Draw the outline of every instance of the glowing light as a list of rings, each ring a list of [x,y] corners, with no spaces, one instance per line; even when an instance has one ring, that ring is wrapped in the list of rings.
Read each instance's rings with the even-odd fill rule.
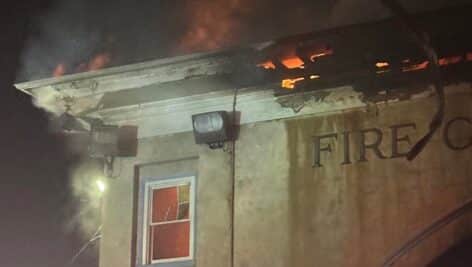
[[[103,68],[111,61],[111,57],[110,54],[106,53],[96,55],[94,58],[93,57],[90,61],[88,65],[88,70],[92,71],[94,70],[98,70]]]
[[[329,56],[333,54],[333,49],[324,47],[326,48],[323,48],[317,50],[317,51],[312,53],[310,57],[310,61],[312,62],[315,62],[316,59],[320,57]]]
[[[380,70],[376,71],[377,74],[381,74],[390,72],[390,70],[388,69],[384,70]]]
[[[466,55],[466,60],[468,61],[472,61],[472,52],[468,52]]]
[[[282,84],[281,85],[283,88],[290,89],[290,90],[295,88],[296,81],[297,82],[304,80],[303,76],[298,78],[292,79],[286,79],[282,80]]]
[[[440,66],[446,66],[452,64],[456,64],[462,61],[462,56],[452,56],[450,57],[446,57],[440,58],[438,63],[439,63]]]
[[[61,63],[57,65],[53,72],[53,77],[59,77],[64,75],[66,71],[66,69],[65,64]]]
[[[315,79],[319,79],[320,77],[320,75],[310,75],[310,79],[313,79],[311,80]]]
[[[283,59],[281,59],[281,62],[286,68],[291,69],[299,68],[303,68],[304,63],[302,59],[297,56],[291,56]]]
[[[106,185],[104,181],[102,180],[96,180],[96,185],[98,189],[101,193],[104,193],[106,190]]]
[[[275,64],[271,61],[268,61],[261,63],[256,66],[261,67],[267,70],[270,69],[276,69],[276,68]]]
[[[387,62],[377,62],[376,65],[377,68],[382,68],[389,67],[389,63]]]
[[[402,69],[403,72],[417,71],[419,70],[426,69],[428,66],[429,65],[429,61],[426,60],[418,64],[414,64],[410,66],[404,67]]]

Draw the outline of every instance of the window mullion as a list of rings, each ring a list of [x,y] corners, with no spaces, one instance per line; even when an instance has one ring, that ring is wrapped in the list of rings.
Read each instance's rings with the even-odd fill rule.
[[[188,219],[183,219],[181,220],[176,220],[160,222],[151,223],[150,226],[154,226],[170,224],[175,223],[189,222],[192,220]]]

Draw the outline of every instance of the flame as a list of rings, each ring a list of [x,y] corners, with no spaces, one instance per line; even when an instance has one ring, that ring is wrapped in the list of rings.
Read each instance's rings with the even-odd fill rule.
[[[88,69],[88,64],[86,63],[81,63],[80,65],[79,63],[79,67],[78,65],[75,72],[77,73],[84,72],[86,72]]]
[[[296,83],[305,79],[304,77],[298,77],[300,78],[288,79],[284,79],[281,84],[282,88],[290,89],[291,90],[295,88],[295,85]]]
[[[414,64],[409,66],[403,67],[402,70],[404,72],[416,71],[420,70],[425,69],[428,67],[429,63],[430,62],[426,60],[418,64]]]
[[[443,57],[438,60],[439,65],[442,66],[446,66],[459,63],[463,60],[462,56],[451,56],[449,57]],[[417,64],[411,64],[413,65],[403,67],[402,70],[404,72],[416,71],[426,69],[428,66],[430,62],[427,60]],[[407,64],[411,62],[410,59],[406,59],[402,61],[402,62]]]
[[[466,55],[466,60],[468,61],[472,61],[472,52],[468,52]]]
[[[63,76],[66,72],[66,67],[64,63],[61,63],[57,65],[54,70],[52,74],[54,78],[55,77],[58,77]]]
[[[111,59],[111,55],[108,53],[100,53],[95,56],[87,62],[79,64],[72,72],[76,73],[96,70],[101,69],[105,67],[110,63]],[[52,76],[55,77],[59,77],[64,75],[68,73],[67,71],[66,64],[62,63],[59,63],[53,71]]]
[[[389,67],[389,63],[387,62],[377,62],[376,65],[377,68],[384,68]]]
[[[263,62],[257,65],[257,67],[261,67],[267,70],[272,69],[276,69],[276,68],[275,64],[271,61],[266,61],[264,62]]]
[[[331,55],[333,54],[333,50],[330,48],[322,48],[317,51],[312,53],[310,57],[310,61],[315,62],[316,59],[320,57]]]
[[[281,59],[281,62],[286,68],[291,69],[300,68],[304,68],[304,61],[300,58],[297,56],[290,56]]]
[[[181,39],[176,52],[192,52],[218,49],[222,47],[237,43],[241,39],[240,36],[243,32],[243,22],[240,18],[245,16],[255,11],[251,8],[253,5],[251,0],[232,0],[224,1],[203,0],[199,1],[189,1],[190,5],[186,6],[185,15],[189,22],[189,27]]]
[[[440,58],[439,61],[439,65],[442,66],[446,66],[451,64],[455,64],[461,62],[462,60],[462,56],[450,56],[452,57],[448,57]]]
[[[103,68],[110,62],[111,58],[110,54],[108,53],[102,53],[97,55],[89,61],[88,66],[88,70],[91,71],[101,69]]]
[[[390,70],[388,69],[382,69],[384,70],[380,70],[376,71],[377,74],[381,74],[390,72]]]

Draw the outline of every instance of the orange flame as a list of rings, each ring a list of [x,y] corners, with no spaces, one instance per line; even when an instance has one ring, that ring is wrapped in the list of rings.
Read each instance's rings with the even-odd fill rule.
[[[58,64],[54,70],[52,75],[54,76],[52,77],[59,77],[64,75],[66,71],[66,68],[64,63],[59,63],[61,64]]]
[[[389,63],[387,62],[377,62],[376,65],[377,68],[384,68],[389,67]]]
[[[376,71],[377,74],[382,74],[390,72],[390,70],[388,69],[384,69]]]
[[[243,22],[240,18],[253,12],[252,7],[253,5],[251,0],[230,0],[226,1],[202,0],[200,1],[188,1],[190,2],[185,11],[189,22],[189,28],[183,36],[178,47],[178,52],[192,52],[218,49],[225,46],[236,43],[239,39],[242,32]]]
[[[420,70],[425,69],[428,67],[429,63],[430,62],[426,60],[418,64],[414,64],[409,66],[403,67],[402,70],[404,72],[416,71]]]
[[[298,77],[300,78],[290,79],[284,79],[281,84],[282,88],[285,88],[291,90],[295,88],[295,85],[296,83],[305,79],[304,77]]]
[[[94,58],[92,58],[88,64],[88,70],[91,71],[101,69],[103,68],[110,62],[111,58],[110,54],[106,53],[96,55]]]
[[[304,63],[302,59],[297,56],[290,56],[281,59],[281,62],[286,68],[291,69],[300,68],[304,68]]]
[[[317,58],[325,56],[331,55],[333,54],[333,50],[329,48],[326,48],[321,51],[318,51],[314,53],[310,56],[310,61],[314,62]]]
[[[468,61],[472,61],[472,52],[468,52],[466,55],[466,60]]]
[[[275,64],[271,61],[265,61],[267,62],[263,62],[257,65],[257,67],[261,67],[267,70],[272,69],[276,69],[276,68]]]
[[[440,58],[439,61],[439,65],[442,66],[446,66],[451,64],[455,64],[461,62],[462,60],[462,56],[450,56],[452,57],[448,57]]]
[[[79,64],[72,72],[76,73],[96,70],[101,69],[105,67],[110,63],[111,59],[111,57],[109,53],[102,53],[95,56],[87,63],[87,62]],[[67,69],[65,64],[63,63],[59,63],[53,71],[52,76],[55,77],[59,77],[64,75],[67,74]]]

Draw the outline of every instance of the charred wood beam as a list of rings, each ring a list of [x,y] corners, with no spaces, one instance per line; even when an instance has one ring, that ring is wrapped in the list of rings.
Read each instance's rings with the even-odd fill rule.
[[[440,127],[444,118],[445,103],[444,88],[443,82],[441,78],[441,74],[438,55],[436,51],[432,46],[430,42],[430,38],[425,31],[420,30],[408,13],[396,0],[382,0],[382,3],[392,11],[395,15],[399,17],[401,21],[410,32],[417,45],[422,48],[433,67],[430,68],[437,95],[437,104],[438,106],[437,111],[432,120],[429,127],[429,131],[411,148],[406,157],[410,161],[414,159],[418,156],[435,133]]]

